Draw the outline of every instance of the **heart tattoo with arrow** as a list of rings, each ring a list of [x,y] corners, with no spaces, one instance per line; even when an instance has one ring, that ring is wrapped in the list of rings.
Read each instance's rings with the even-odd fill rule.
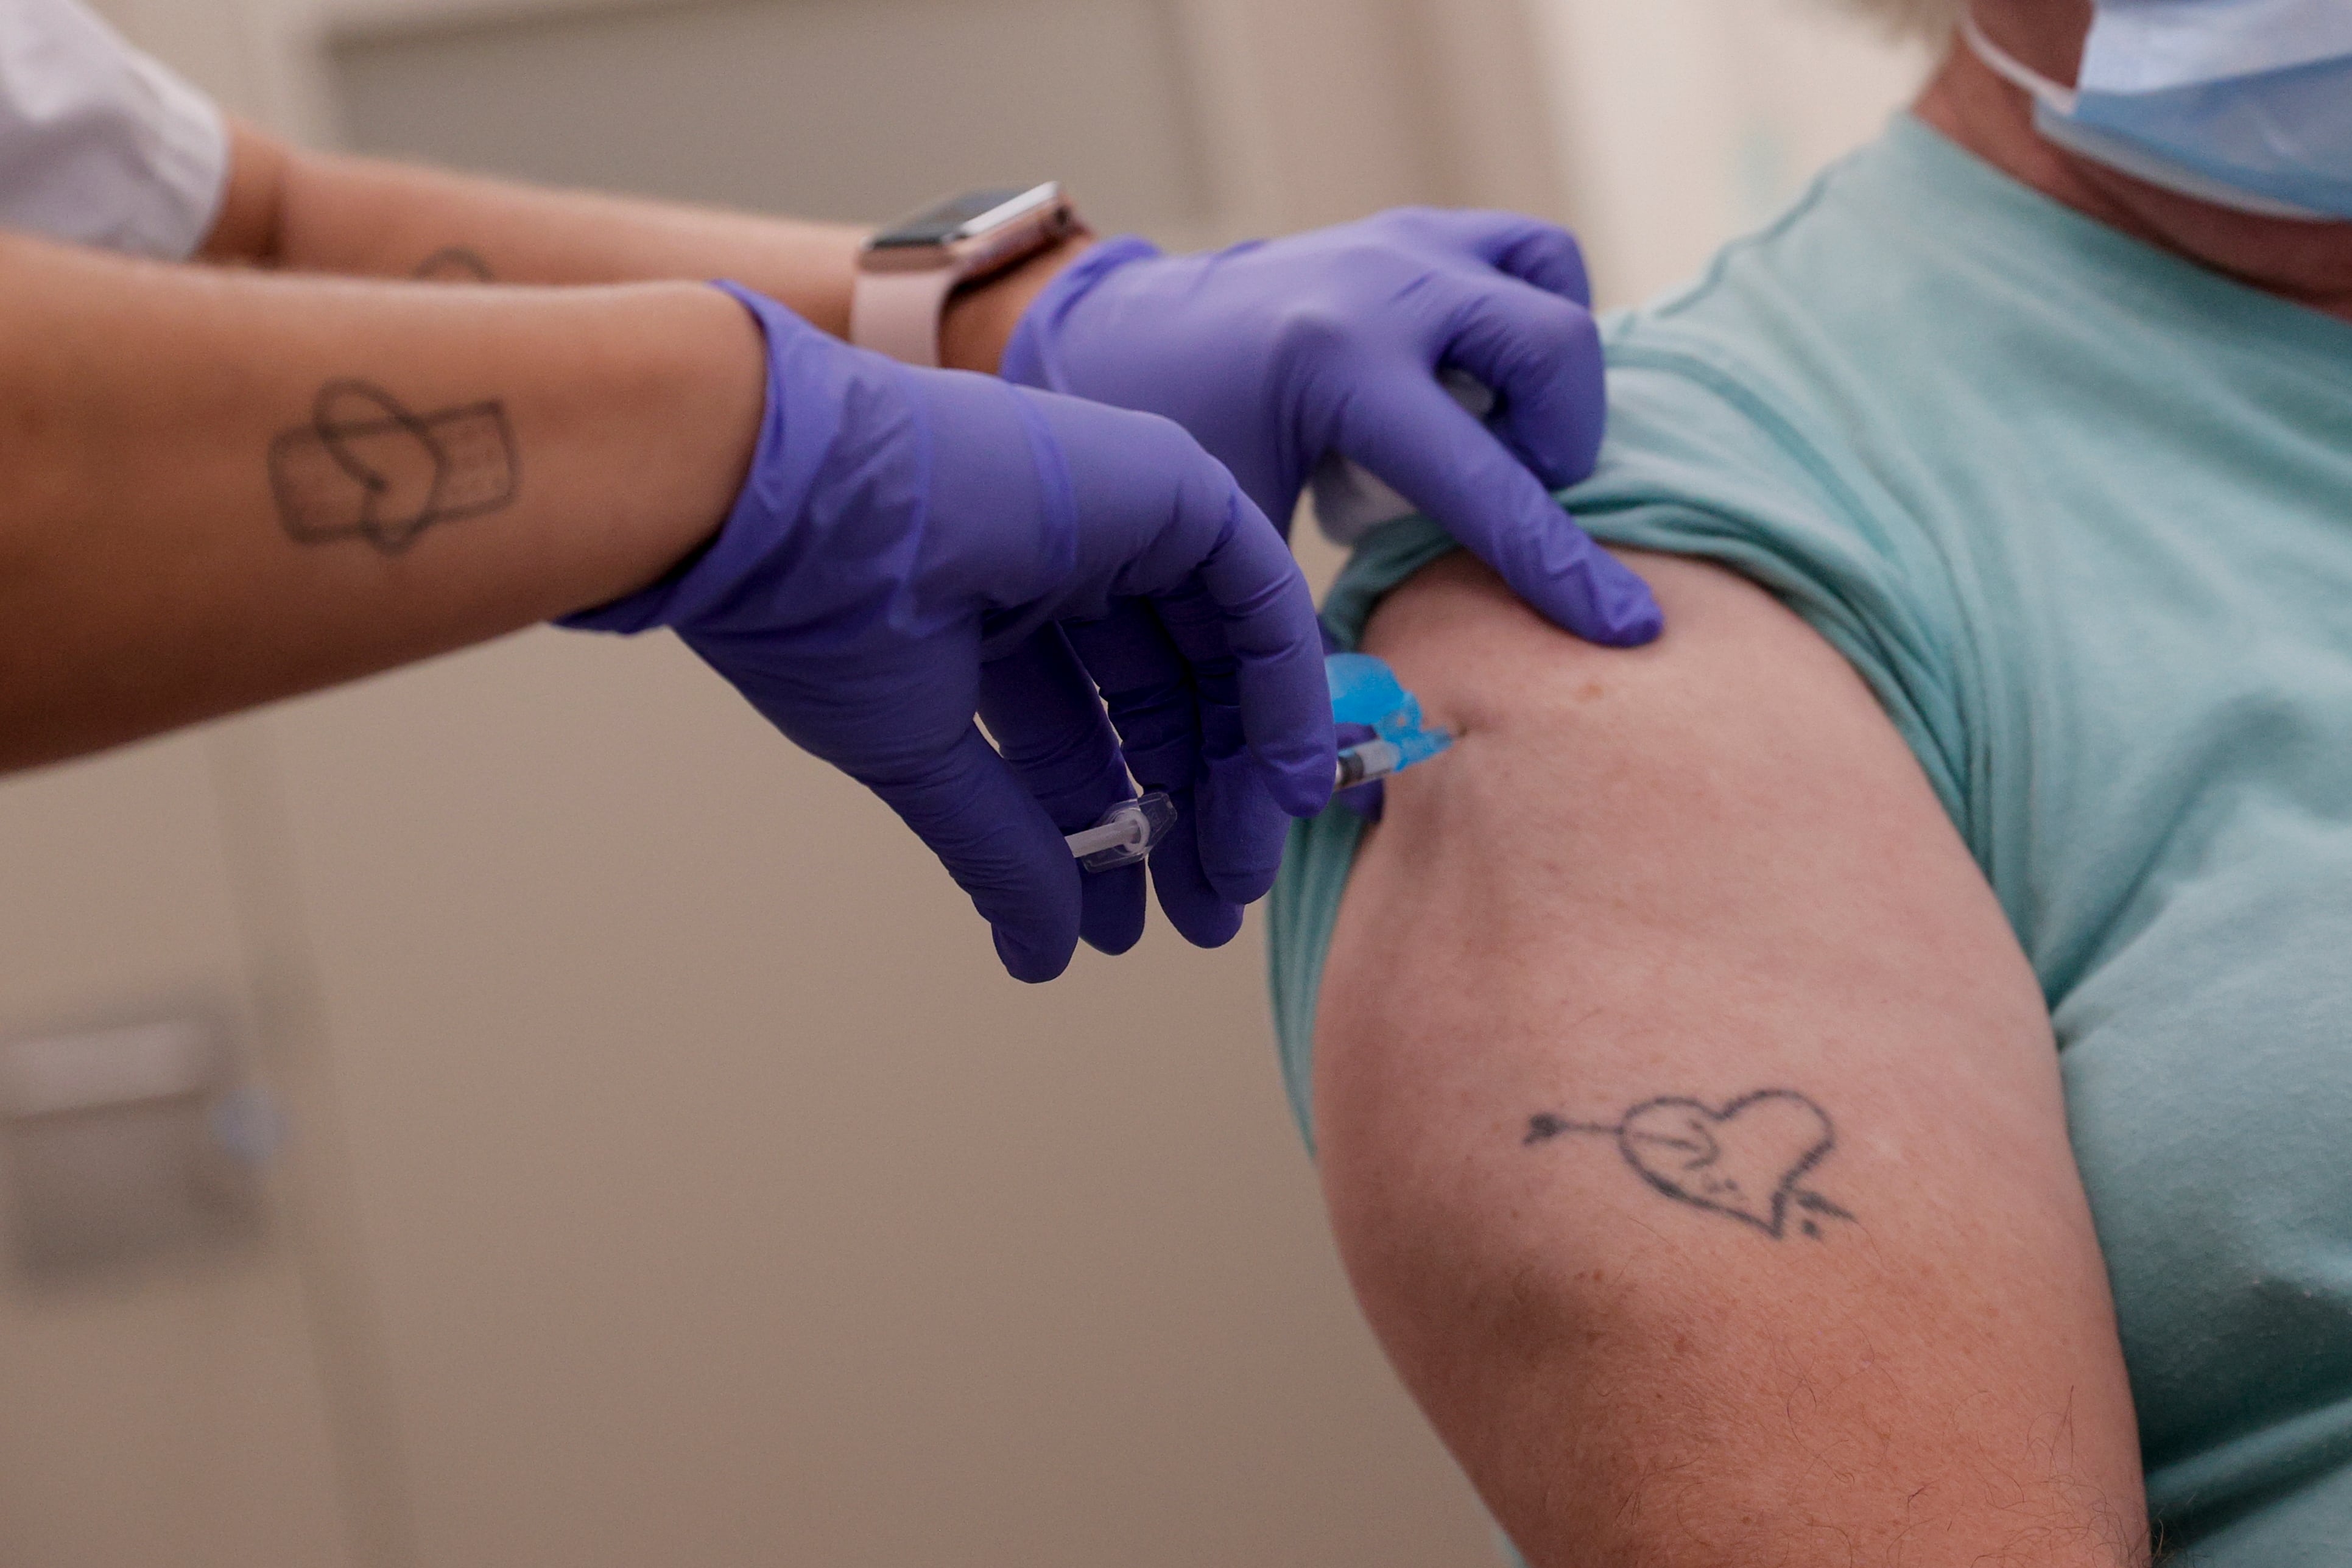
[[[1803,1235],[1821,1239],[1824,1220],[1854,1222],[1854,1215],[1805,1185],[1805,1180],[1836,1148],[1830,1117],[1807,1097],[1790,1089],[1766,1089],[1745,1094],[1716,1109],[1685,1096],[1660,1097],[1635,1106],[1614,1124],[1575,1122],[1548,1113],[1531,1116],[1522,1146],[1532,1146],[1572,1134],[1613,1136],[1624,1162],[1654,1189],[1676,1201],[1736,1219],[1780,1240],[1787,1234],[1792,1215]]]

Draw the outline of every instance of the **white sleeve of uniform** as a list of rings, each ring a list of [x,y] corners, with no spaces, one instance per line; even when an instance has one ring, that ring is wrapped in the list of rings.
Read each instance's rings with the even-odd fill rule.
[[[215,223],[228,172],[227,129],[217,109],[204,94],[129,44],[76,0],[0,0],[0,226],[153,257],[181,259],[194,254]]]

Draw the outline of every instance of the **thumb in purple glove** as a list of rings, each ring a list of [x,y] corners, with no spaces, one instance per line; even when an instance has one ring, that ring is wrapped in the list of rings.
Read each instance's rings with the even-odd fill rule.
[[[1548,492],[1586,477],[1596,460],[1605,405],[1601,347],[1576,242],[1563,230],[1513,214],[1404,209],[1338,228],[1196,256],[1169,257],[1133,237],[1099,246],[1057,277],[1027,309],[1003,356],[1007,378],[1174,418],[1230,468],[1267,517],[1287,519],[1308,475],[1328,455],[1350,458],[1395,488],[1498,572],[1524,600],[1565,629],[1597,643],[1632,645],[1656,636],[1662,620],[1645,583],[1579,529]],[[1493,391],[1499,403],[1489,424],[1462,411],[1438,382],[1442,369],[1461,371]]]

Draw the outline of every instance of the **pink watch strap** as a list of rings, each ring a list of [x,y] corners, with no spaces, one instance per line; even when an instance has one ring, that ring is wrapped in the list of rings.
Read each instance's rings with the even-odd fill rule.
[[[951,267],[916,271],[860,271],[854,281],[850,340],[857,347],[868,349],[911,365],[936,369],[940,364],[940,332],[943,305],[959,278]]]

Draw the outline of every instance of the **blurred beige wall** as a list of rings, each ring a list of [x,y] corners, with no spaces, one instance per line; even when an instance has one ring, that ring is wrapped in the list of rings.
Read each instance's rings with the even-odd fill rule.
[[[375,1568],[646,1563],[1485,1563],[1492,1543],[1474,1500],[1382,1366],[1340,1280],[1275,1070],[1256,930],[1212,955],[1154,929],[1138,953],[1033,990],[1003,979],[961,895],[876,801],[783,743],[677,646],[535,632],[339,692],[0,786],[0,1032],[194,1006],[222,1018],[290,1124],[257,1235],[84,1277],[0,1276],[0,1562],[16,1564],[336,1563]],[[1096,211],[1184,244],[1327,222],[1403,200],[1510,204],[1579,220],[1605,293],[1624,299],[1672,279],[1897,102],[1916,62],[1769,0],[106,0],[118,22],[239,109],[303,136],[547,178],[867,218],[982,175],[1070,174]]]
[[[1553,146],[1577,227],[1586,243],[1601,304],[1628,306],[1694,276],[1725,237],[1757,227],[1782,209],[1825,164],[1865,141],[1913,94],[1927,62],[1918,45],[1893,43],[1826,0],[1527,0],[1550,100]]]

